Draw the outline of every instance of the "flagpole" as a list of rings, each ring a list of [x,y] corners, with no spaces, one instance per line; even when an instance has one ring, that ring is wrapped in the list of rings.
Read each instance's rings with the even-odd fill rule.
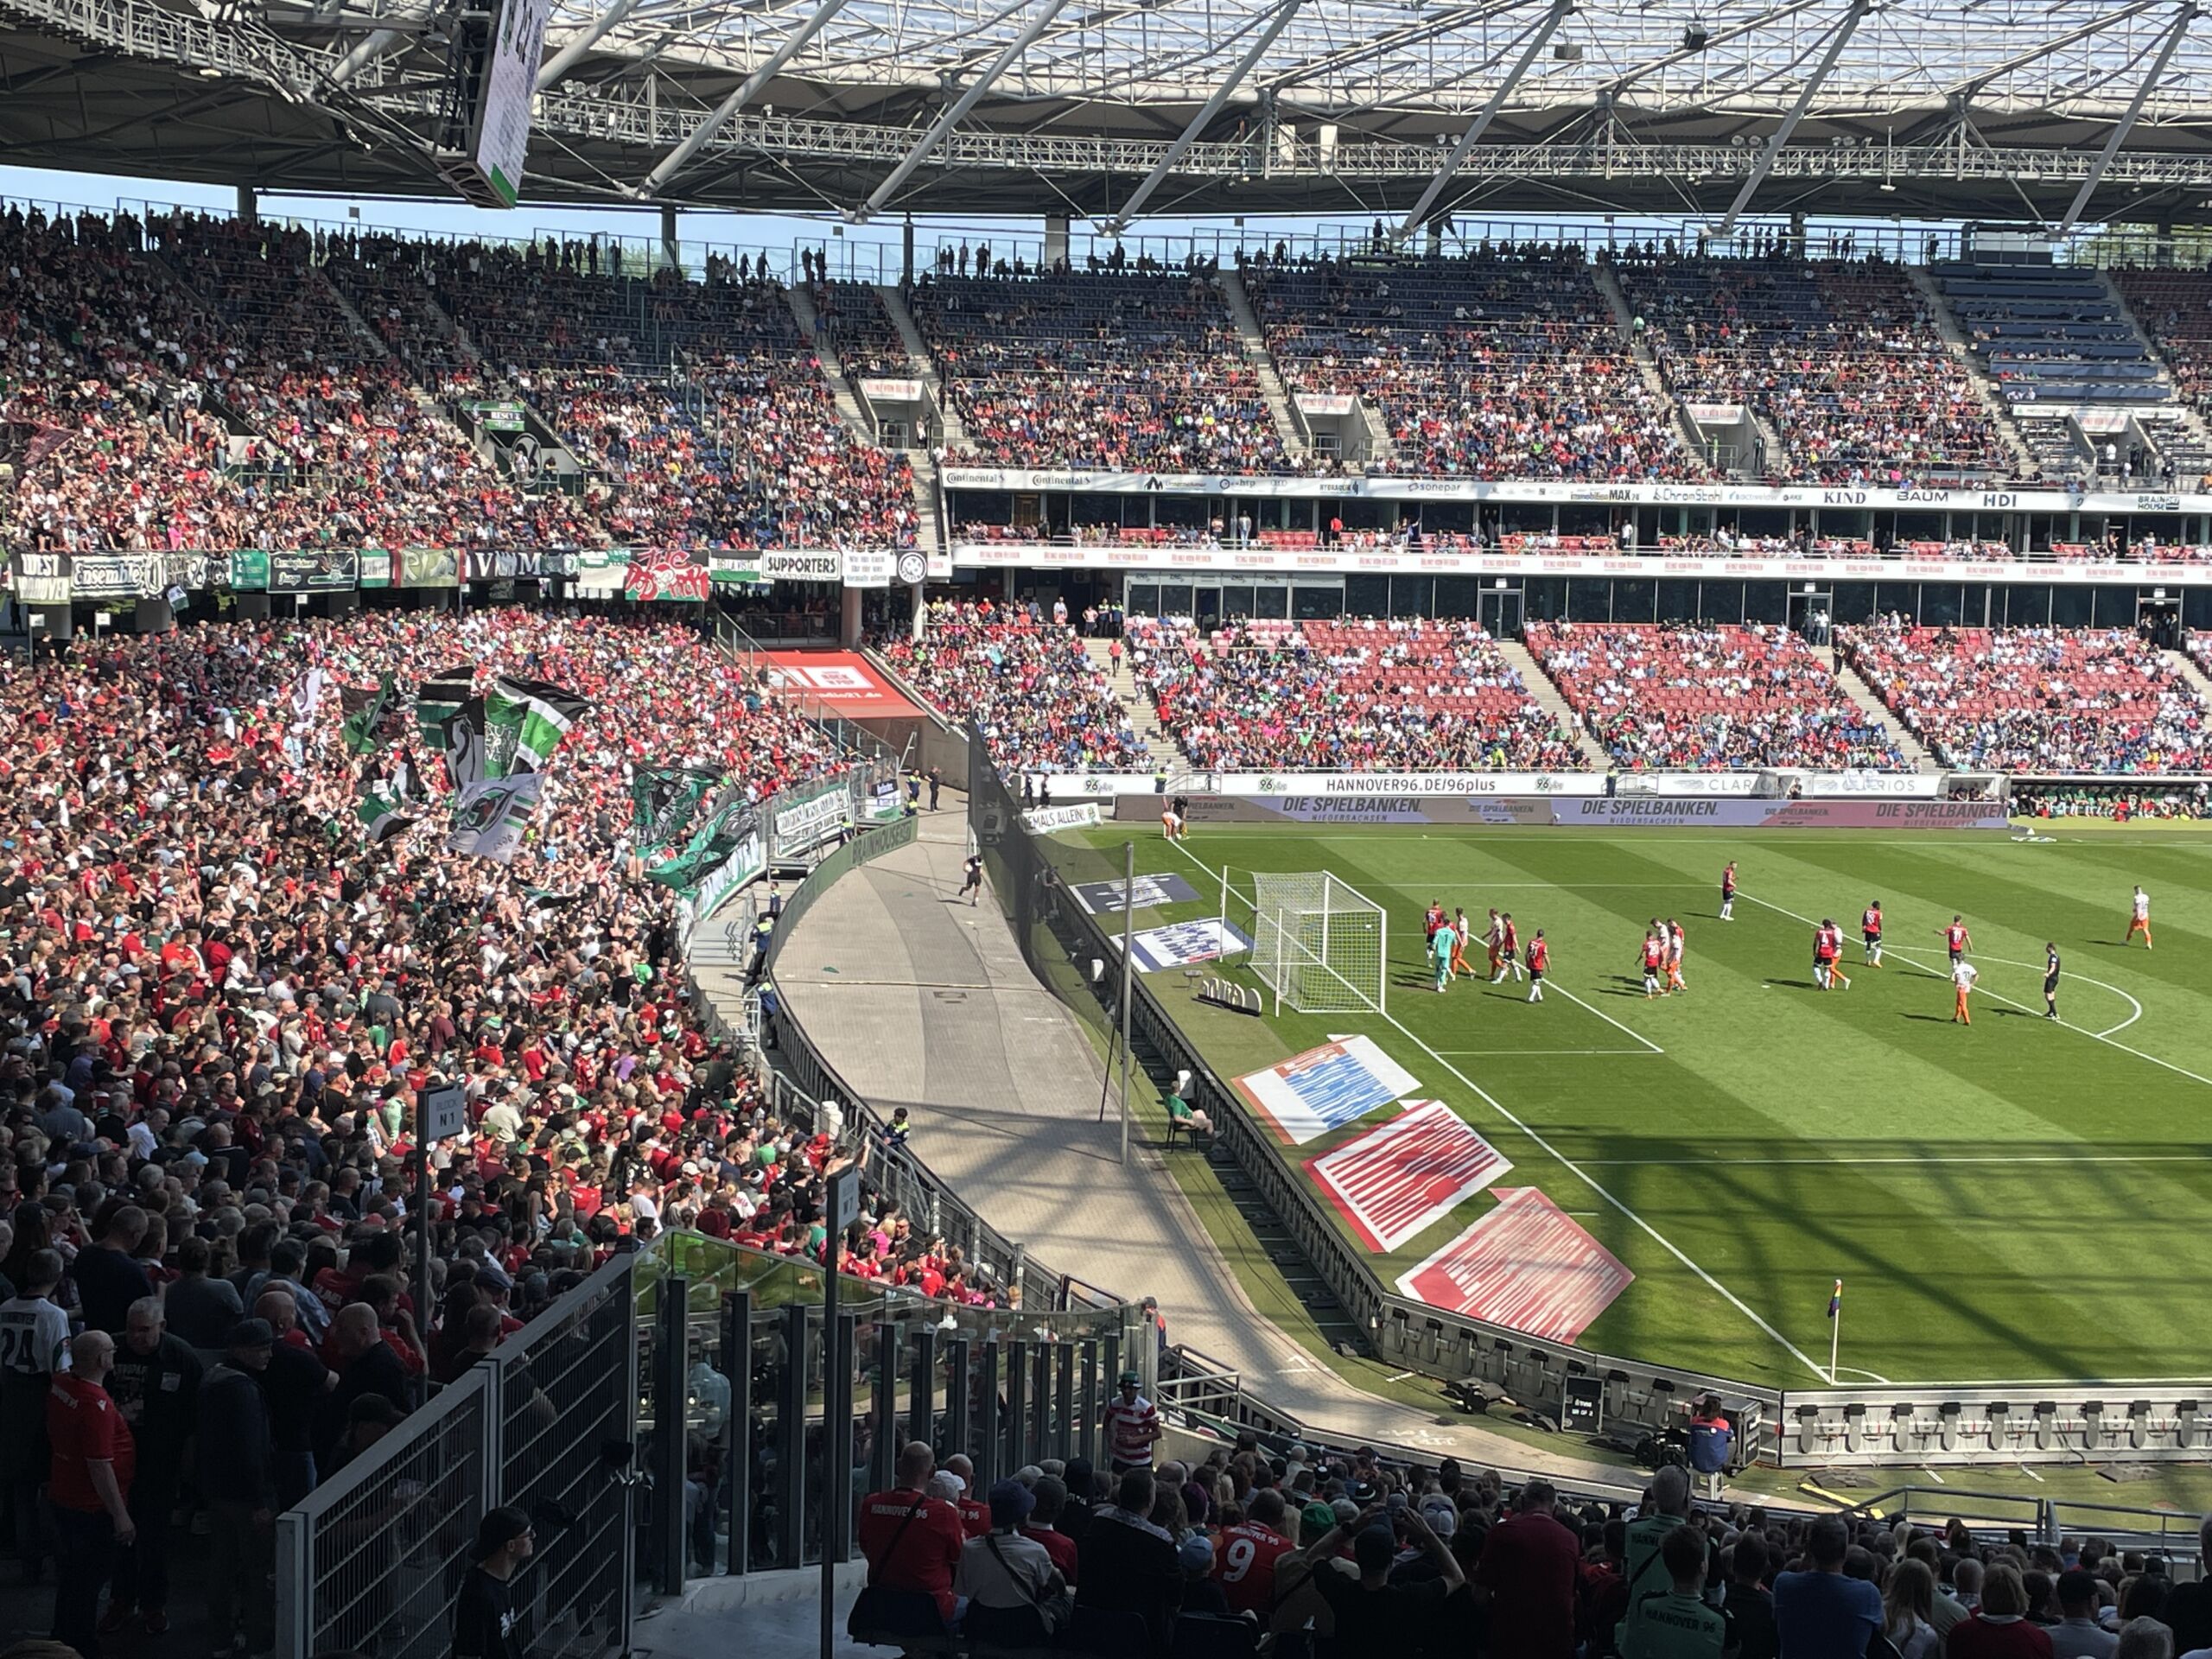
[[[1833,1308],[1831,1315],[1831,1363],[1829,1370],[1829,1384],[1832,1389],[1838,1386],[1838,1362],[1840,1345],[1840,1282],[1839,1279],[1836,1292],[1833,1297]]]

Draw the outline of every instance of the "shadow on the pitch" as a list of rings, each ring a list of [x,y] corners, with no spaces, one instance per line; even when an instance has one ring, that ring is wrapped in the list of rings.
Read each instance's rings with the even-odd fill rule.
[[[1817,990],[1818,987],[1814,982],[1768,977],[1763,982],[1770,987]]]
[[[1904,1014],[1899,1017],[1910,1020],[1931,1023],[1957,1023],[1952,1017],[1922,1014]]]

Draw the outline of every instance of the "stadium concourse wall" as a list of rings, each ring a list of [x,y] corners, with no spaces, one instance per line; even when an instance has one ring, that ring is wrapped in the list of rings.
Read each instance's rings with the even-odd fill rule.
[[[1381,1358],[1447,1383],[1484,1384],[1555,1422],[1564,1418],[1569,1379],[1597,1379],[1606,1429],[1631,1435],[1681,1427],[1684,1406],[1714,1393],[1743,1427],[1744,1453],[1783,1468],[2196,1461],[2212,1457],[2212,1380],[1964,1380],[1897,1387],[1771,1389],[1640,1357],[1604,1354],[1440,1309],[1403,1296],[1382,1281],[1306,1178],[1179,1025],[1168,993],[1135,976],[1130,1014],[1135,1047],[1191,1076],[1185,1097],[1211,1119],[1218,1143],[1259,1192]],[[1666,825],[1685,823],[1981,832],[2012,830],[2001,799],[1803,799],[1656,797],[1364,794],[1310,775],[1298,783],[1313,794],[1192,794],[1190,817],[1251,821]],[[1069,892],[1075,882],[1121,880],[1120,854],[1049,832],[1073,823],[1028,813],[984,764],[971,779],[971,824],[991,870],[993,888],[1038,976],[1096,1027],[1117,1024],[1119,976],[1085,973],[1084,963],[1116,960],[1115,918],[1092,915]],[[1149,779],[1111,797],[1110,817],[1148,822],[1158,808]]]

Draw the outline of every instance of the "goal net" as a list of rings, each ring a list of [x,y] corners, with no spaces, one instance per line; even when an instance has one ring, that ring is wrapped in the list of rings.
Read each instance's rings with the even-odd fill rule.
[[[1255,874],[1254,971],[1274,994],[1279,1012],[1284,1005],[1301,1014],[1384,1010],[1387,923],[1384,909],[1330,873]]]

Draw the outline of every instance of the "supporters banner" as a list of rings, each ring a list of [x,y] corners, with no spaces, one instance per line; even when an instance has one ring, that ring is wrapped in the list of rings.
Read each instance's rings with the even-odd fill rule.
[[[249,549],[234,550],[230,554],[230,585],[236,591],[260,592],[268,589],[270,580],[270,556],[265,550]]]
[[[1572,1344],[1634,1280],[1631,1272],[1537,1188],[1500,1189],[1498,1205],[1397,1281],[1400,1294],[1450,1313],[1475,1318],[1548,1340]]]
[[[920,401],[923,395],[923,384],[918,378],[885,377],[863,377],[859,383],[861,392],[872,403],[913,403]]]
[[[1028,810],[1022,814],[1024,825],[1033,832],[1047,833],[1077,828],[1095,827],[1101,823],[1100,809],[1095,801],[1082,804]]]
[[[868,589],[885,589],[890,587],[896,573],[897,550],[887,548],[849,548],[842,550],[841,566],[842,585],[848,588]]]
[[[28,606],[50,607],[68,605],[71,598],[71,555],[57,551],[17,551],[10,559],[10,586],[17,602]]]
[[[496,677],[485,698],[486,777],[502,778],[518,771],[541,771],[577,719],[592,706],[587,698],[546,682],[503,676]]]
[[[811,704],[823,706],[838,715],[854,718],[913,718],[920,714],[912,702],[898,692],[865,657],[850,651],[772,652],[765,652],[772,682],[778,690]]]
[[[708,558],[709,586],[758,584],[765,581],[759,553],[731,554],[710,552]]]
[[[1290,1144],[1301,1145],[1357,1121],[1379,1107],[1410,1095],[1419,1084],[1368,1038],[1356,1035],[1337,1039],[1264,1070],[1236,1077],[1232,1084],[1245,1101],[1267,1118],[1279,1136]]]
[[[465,566],[467,581],[486,582],[539,579],[545,574],[543,554],[537,549],[505,548],[501,549],[470,549],[465,554]]]
[[[632,601],[703,603],[708,597],[710,584],[703,551],[658,550],[633,552],[626,567],[623,586],[623,595]]]
[[[772,857],[778,861],[796,857],[836,835],[850,814],[850,792],[844,781],[823,784],[813,791],[786,798],[779,797],[773,805],[771,833]]]
[[[1190,881],[1177,874],[1140,875],[1128,887],[1128,908],[1140,910],[1197,901],[1200,895]],[[1092,914],[1121,914],[1124,909],[1125,883],[1117,880],[1071,884],[1069,890],[1086,912]]]
[[[1307,1173],[1370,1251],[1394,1251],[1444,1217],[1467,1198],[1510,1173],[1511,1164],[1452,1110],[1438,1101],[1414,1101],[1402,1116],[1306,1162]]]
[[[385,589],[398,586],[398,550],[377,548],[363,548],[359,554],[358,585],[363,589]]]
[[[154,553],[103,554],[79,552],[72,556],[69,569],[72,598],[92,601],[149,597],[163,591],[168,585],[162,556]]]
[[[1344,417],[1352,415],[1357,408],[1357,399],[1352,394],[1306,392],[1294,393],[1294,400],[1297,408],[1306,415],[1329,417]]]
[[[410,548],[401,550],[397,556],[400,585],[406,588],[450,588],[456,587],[460,580],[455,554],[448,549]]]
[[[1135,931],[1130,939],[1131,957],[1139,972],[1149,973],[1216,961],[1252,950],[1254,940],[1232,925],[1216,918],[1206,918]],[[1120,935],[1112,935],[1109,941],[1117,951],[1122,944]]]
[[[833,549],[768,549],[760,555],[761,569],[766,580],[839,583],[843,580],[843,566],[841,554]]]
[[[359,556],[354,549],[330,547],[300,550],[271,550],[268,555],[268,590],[273,594],[303,594],[353,590],[358,585]]]
[[[520,772],[503,779],[482,779],[461,786],[456,799],[453,830],[447,842],[450,851],[504,863],[511,861],[524,842],[543,787],[543,773]]]
[[[765,844],[756,827],[753,831],[742,838],[721,862],[713,868],[698,882],[696,892],[683,900],[694,918],[709,916],[728,893],[765,875],[767,868]]]

